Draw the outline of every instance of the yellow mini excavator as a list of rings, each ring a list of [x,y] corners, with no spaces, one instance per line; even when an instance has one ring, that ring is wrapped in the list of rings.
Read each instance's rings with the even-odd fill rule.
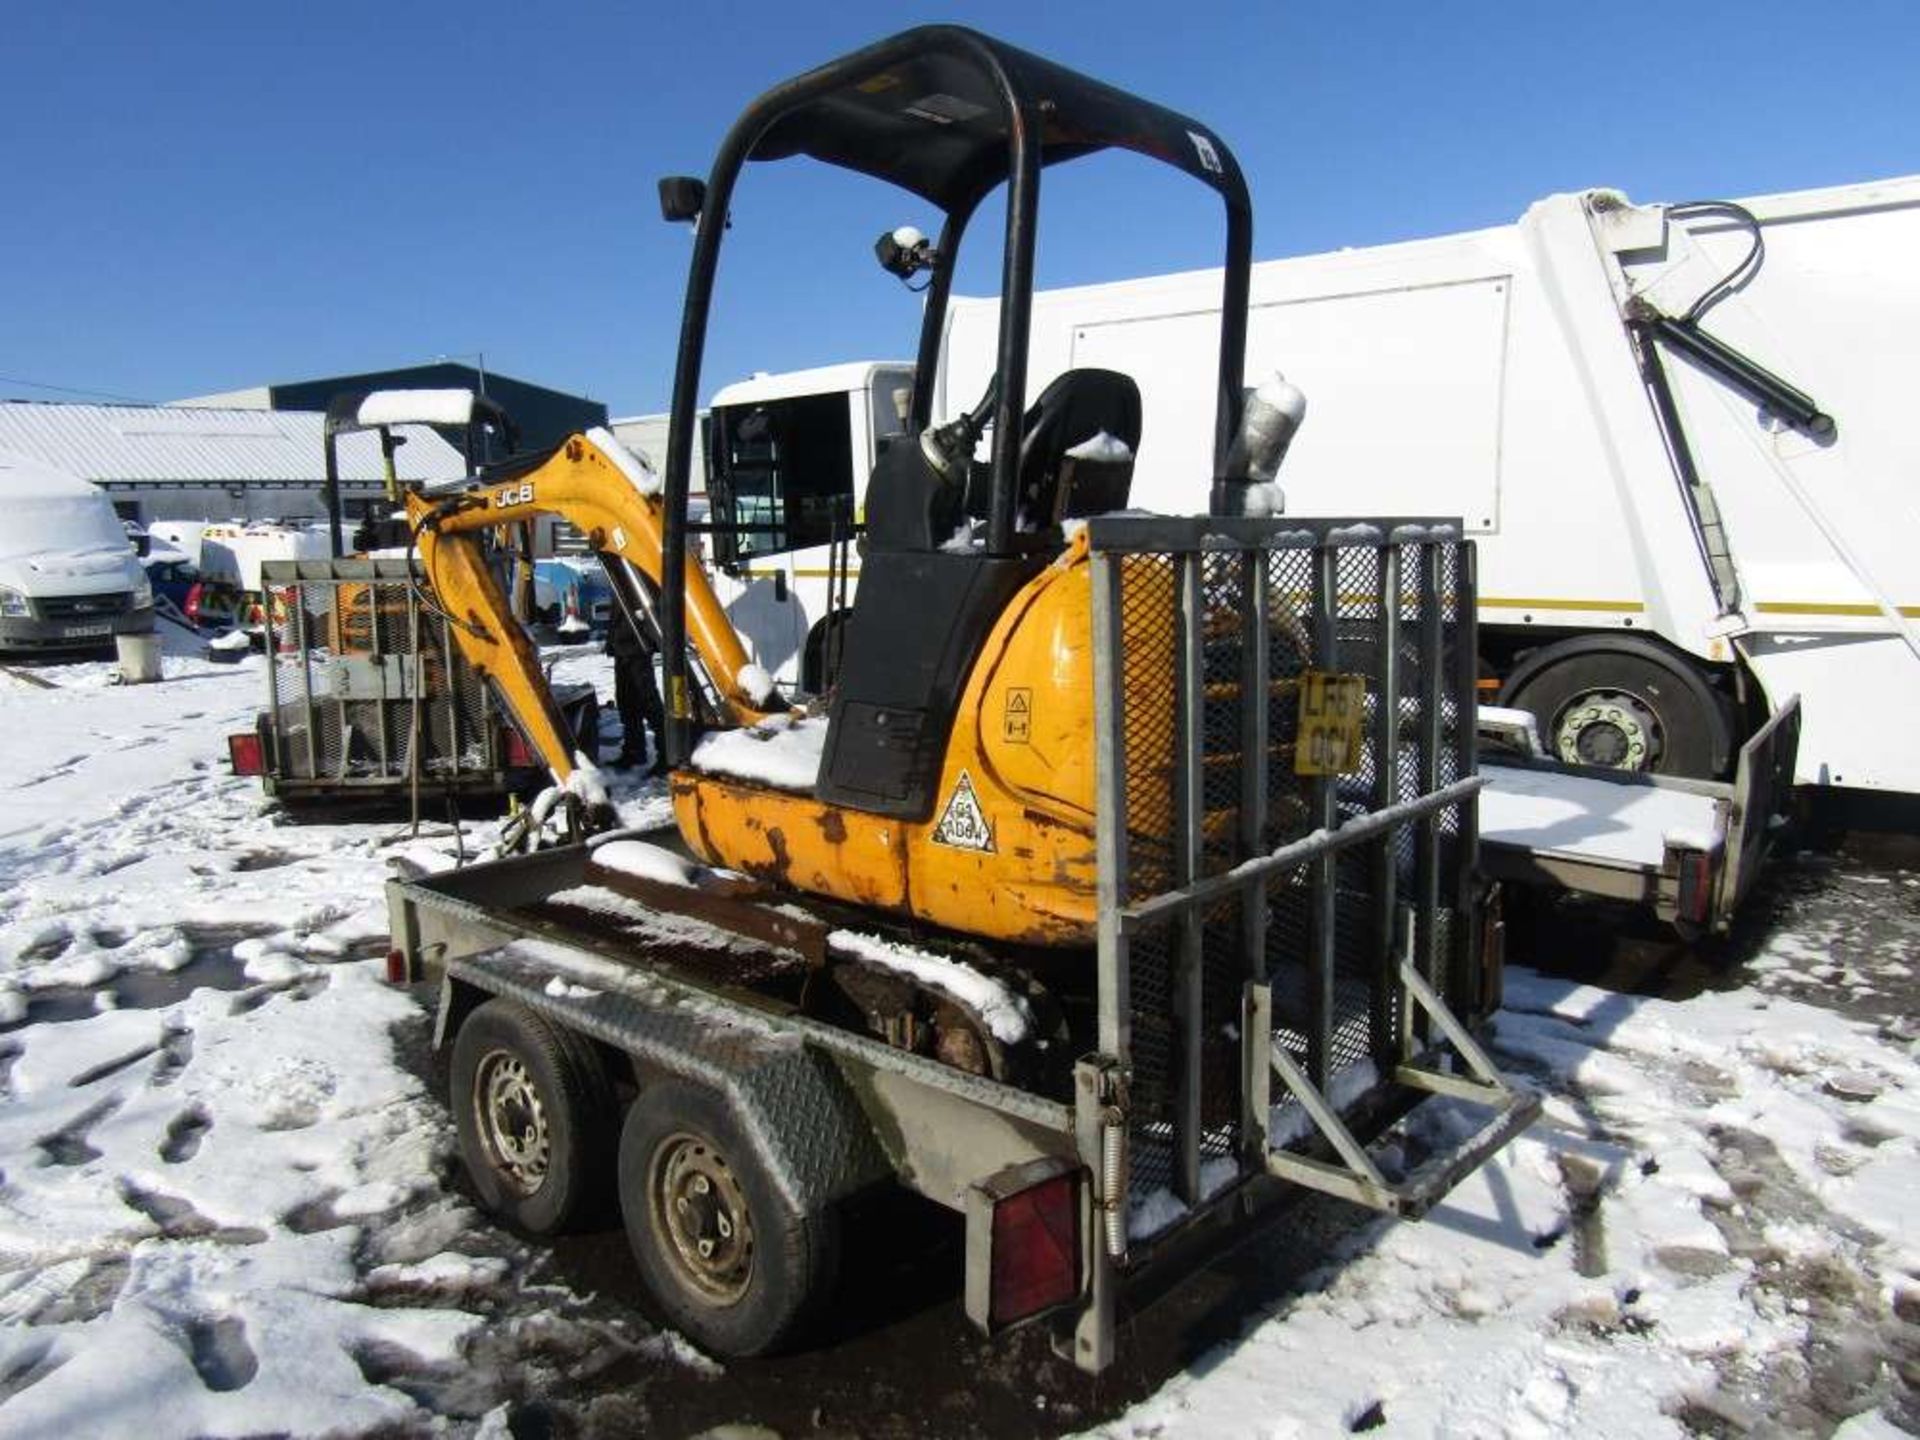
[[[1258,513],[1283,437],[1255,422],[1243,436],[1242,365],[1251,228],[1248,194],[1229,146],[1204,125],[968,31],[935,27],[909,45],[875,46],[771,91],[732,128],[709,179],[671,178],[660,186],[668,219],[724,216],[743,164],[804,154],[892,182],[946,214],[936,243],[904,230],[880,238],[881,263],[902,279],[924,273],[926,297],[908,439],[884,454],[867,488],[865,554],[836,687],[826,717],[789,717],[750,661],[688,546],[689,449],[709,304],[724,223],[697,224],[663,482],[657,482],[605,432],[573,437],[543,459],[489,471],[456,493],[415,492],[407,500],[426,573],[470,660],[490,676],[562,783],[575,767],[535,659],[485,561],[480,536],[539,514],[565,517],[613,564],[616,591],[631,612],[659,595],[675,812],[685,844],[705,860],[796,889],[987,938],[1047,945],[1090,941],[1095,922],[1094,728],[1088,547],[1079,516],[1124,508],[1142,409],[1134,382],[1107,370],[1070,370],[1027,407],[1025,373],[1037,205],[1043,168],[1109,148],[1132,150],[1185,172],[1224,204],[1226,244],[1212,505],[1218,515]],[[966,224],[983,198],[1005,184],[1007,197],[998,375],[982,404],[945,427],[928,424],[945,303]],[[1133,652],[1160,646],[1172,675],[1171,629],[1126,637]],[[975,461],[976,443],[990,431],[991,459]],[[715,728],[748,732],[719,748]],[[727,763],[762,749],[768,765]],[[1104,435],[1115,443],[1089,454],[1084,443]]]
[[[750,1353],[793,1331],[830,1272],[838,1202],[884,1177],[967,1214],[967,1308],[989,1330],[1069,1307],[1073,1358],[1092,1370],[1111,1360],[1121,1285],[1173,1273],[1188,1241],[1240,1227],[1286,1181],[1415,1217],[1528,1122],[1538,1101],[1504,1082],[1472,1032],[1500,1004],[1499,924],[1476,869],[1472,546],[1448,518],[1300,519],[1280,515],[1274,476],[1301,409],[1285,384],[1242,390],[1252,221],[1231,148],[1206,126],[970,30],[934,25],[893,37],[774,87],[734,123],[707,178],[662,181],[666,218],[696,221],[663,473],[657,478],[603,431],[405,498],[412,544],[458,645],[510,707],[562,787],[593,791],[489,560],[486,536],[542,514],[569,520],[606,561],[621,622],[658,627],[676,844],[600,838],[389,887],[396,979],[438,973],[463,1155],[487,1204],[537,1230],[562,1225],[613,1159],[635,1254],[677,1326],[727,1353]],[[746,652],[690,543],[689,463],[715,272],[743,169],[801,155],[891,183],[944,216],[937,236],[889,229],[875,254],[925,300],[911,408],[866,485],[860,574],[831,690],[807,712],[790,706]],[[1027,395],[1037,206],[1047,166],[1127,150],[1180,171],[1225,211],[1213,462],[1184,517],[1126,513],[1134,455],[1155,431],[1132,378],[1073,368]],[[995,192],[1005,192],[996,373],[973,409],[933,423],[948,300],[968,223]],[[1365,1147],[1432,1093],[1486,1109],[1470,1135],[1408,1136],[1409,1169],[1384,1168]],[[638,1086],[613,1156],[618,1075]]]

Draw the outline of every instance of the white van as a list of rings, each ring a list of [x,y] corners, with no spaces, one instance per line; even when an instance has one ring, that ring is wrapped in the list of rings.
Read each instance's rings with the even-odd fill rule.
[[[121,521],[103,492],[88,482],[29,458],[0,453],[0,650],[86,648],[111,644],[117,634],[150,632],[154,627],[153,592]]]

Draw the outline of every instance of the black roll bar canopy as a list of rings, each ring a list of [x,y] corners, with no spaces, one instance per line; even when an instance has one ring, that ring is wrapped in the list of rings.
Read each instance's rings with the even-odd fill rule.
[[[384,420],[361,420],[360,411],[368,397],[380,391],[357,390],[335,395],[326,408],[323,430],[325,473],[323,489],[328,511],[331,554],[337,559],[344,555],[337,439],[342,435],[389,428],[397,424],[421,424],[444,434],[450,427],[459,429],[461,452],[469,471],[477,469],[484,458],[483,433],[490,427],[509,452],[518,447],[518,430],[508,413],[489,397],[473,392],[465,426],[451,427],[443,420],[421,416],[398,415]],[[384,450],[384,460],[392,465],[392,448]],[[402,393],[407,387],[392,387]]]
[[[710,172],[690,266],[671,406],[664,485],[666,514],[661,619],[667,684],[668,760],[682,766],[689,753],[683,590],[691,443],[718,254],[736,180],[745,163],[806,156],[890,182],[939,207],[945,215],[924,309],[910,425],[918,433],[930,419],[931,393],[956,258],[966,226],[980,202],[1002,184],[1007,185],[987,541],[987,554],[1012,554],[1015,523],[1014,491],[1020,451],[1040,174],[1043,167],[1118,148],[1172,165],[1218,193],[1225,207],[1226,245],[1214,463],[1218,472],[1240,419],[1251,242],[1251,207],[1242,172],[1229,147],[1206,125],[968,28],[936,24],[903,32],[774,87],[749,106],[725,136]]]

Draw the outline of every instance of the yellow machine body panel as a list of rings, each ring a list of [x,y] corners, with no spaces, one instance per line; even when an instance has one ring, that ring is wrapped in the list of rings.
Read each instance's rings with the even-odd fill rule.
[[[671,779],[676,822],[686,845],[704,859],[783,886],[990,939],[1045,945],[1091,944],[1096,921],[1095,746],[1091,568],[1085,532],[1075,534],[1054,562],[1020,588],[994,622],[971,667],[949,733],[932,812],[916,822],[824,802],[810,793],[699,770],[698,759]],[[560,515],[586,533],[594,549],[625,558],[657,583],[662,563],[661,506],[594,439],[576,435],[535,469],[449,497],[407,496],[426,576],[471,664],[494,683],[557,778],[564,781],[576,766],[532,644],[513,616],[481,539],[486,533],[543,514]],[[686,579],[688,633],[735,724],[751,725],[769,718],[743,681],[748,658],[696,559],[689,556]],[[1173,679],[1172,615],[1153,612],[1121,617],[1130,673]],[[1130,736],[1129,753],[1160,765],[1152,746]]]
[[[678,773],[673,788],[676,817],[684,840],[710,863],[735,868],[778,883],[988,938],[1062,946],[1093,941],[1097,899],[1094,818],[1094,731],[1089,566],[1084,538],[1077,538],[1056,563],[1022,587],[993,627],[971,671],[951,730],[932,816],[911,823],[825,803],[807,794],[690,770]]]

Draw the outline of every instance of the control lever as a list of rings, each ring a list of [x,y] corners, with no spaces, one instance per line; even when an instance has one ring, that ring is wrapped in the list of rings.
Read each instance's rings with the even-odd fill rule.
[[[999,378],[996,373],[978,404],[971,410],[942,426],[930,428],[922,434],[920,442],[923,455],[927,462],[944,481],[955,482],[964,481],[974,450],[999,397]]]

